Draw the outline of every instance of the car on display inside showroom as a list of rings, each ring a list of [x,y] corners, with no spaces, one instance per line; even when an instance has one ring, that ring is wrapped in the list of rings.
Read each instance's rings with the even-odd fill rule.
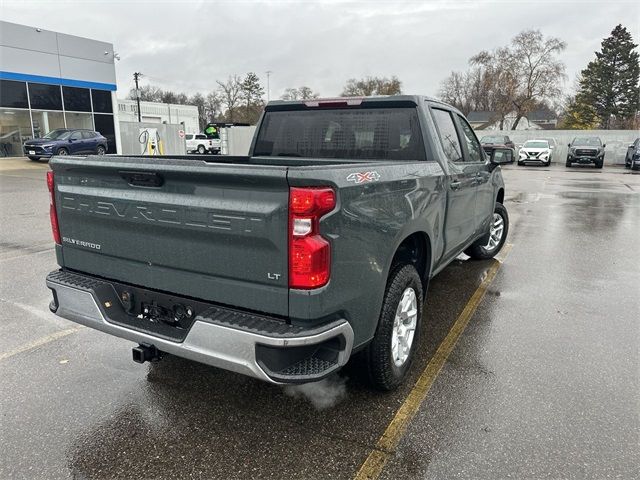
[[[554,147],[550,143],[548,140],[534,140],[527,140],[520,149],[519,152],[518,165],[522,166],[526,164],[532,163],[544,166],[549,166],[552,160]]]
[[[502,249],[510,226],[500,165],[512,161],[512,149],[494,149],[488,159],[466,118],[457,109],[431,98],[411,96],[270,101],[259,124],[248,156],[200,157],[57,156],[52,159],[47,178],[51,199],[51,221],[60,269],[50,273],[45,281],[54,294],[49,308],[59,316],[137,343],[132,356],[139,363],[160,359],[165,352],[276,383],[306,383],[327,377],[357,354],[362,373],[376,389],[389,390],[398,386],[407,374],[417,348],[428,281],[463,252],[475,259],[491,259]]]
[[[630,168],[634,170],[640,169],[640,138],[637,138],[633,143],[629,145],[625,157],[625,168]]]
[[[35,161],[44,158],[49,158],[55,155],[69,155],[88,154],[103,155],[107,153],[108,143],[107,139],[98,132],[86,129],[56,129],[39,138],[32,139],[24,142],[23,147],[24,154],[30,159]]]
[[[566,162],[566,167],[571,167],[573,163],[584,164],[592,164],[597,168],[603,168],[606,144],[603,144],[599,137],[576,137],[568,146],[568,150]]]

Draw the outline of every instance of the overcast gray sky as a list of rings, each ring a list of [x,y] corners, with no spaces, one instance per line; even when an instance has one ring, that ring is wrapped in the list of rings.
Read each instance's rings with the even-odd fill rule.
[[[522,29],[539,29],[547,36],[558,36],[569,44],[562,58],[567,67],[566,89],[572,88],[576,74],[592,59],[602,40],[620,22],[630,30],[637,44],[640,39],[640,1],[498,1],[494,0],[398,2],[388,1],[195,1],[66,1],[0,0],[0,17],[4,20],[101,40],[113,43],[122,60],[116,63],[119,96],[124,97],[132,85],[132,73],[139,70],[145,74],[144,82],[188,93],[206,92],[215,88],[215,80],[252,71],[259,75],[266,87],[265,71],[271,70],[271,98],[278,98],[285,88],[307,85],[324,96],[337,96],[348,78],[372,75],[388,76],[396,75],[401,79],[405,93],[436,95],[441,80],[453,70],[465,70],[469,57],[481,50],[504,45]]]

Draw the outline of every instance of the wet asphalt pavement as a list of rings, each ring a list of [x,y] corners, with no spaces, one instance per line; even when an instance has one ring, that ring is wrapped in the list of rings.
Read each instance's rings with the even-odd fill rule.
[[[350,367],[321,387],[302,389],[282,388],[171,356],[154,365],[131,362],[131,343],[61,320],[48,312],[49,292],[44,285],[45,274],[56,268],[48,217],[48,197],[44,177],[47,166],[23,160],[1,160],[0,165],[0,387],[0,478],[353,478],[493,262],[455,261],[431,282],[428,295],[419,354],[407,386],[389,394],[372,393],[356,379]],[[640,474],[640,358],[639,351],[640,329],[640,176],[618,167],[566,169],[556,164],[550,168],[506,167],[507,207],[511,216],[510,251],[486,295],[382,473],[382,478],[637,478]],[[318,410],[308,398],[319,404],[336,402],[334,406]]]

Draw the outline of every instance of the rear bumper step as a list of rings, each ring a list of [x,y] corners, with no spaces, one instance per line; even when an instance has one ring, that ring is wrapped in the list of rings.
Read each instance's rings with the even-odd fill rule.
[[[152,346],[160,351],[250,376],[272,383],[304,383],[324,378],[348,362],[353,344],[353,332],[348,322],[342,319],[314,328],[289,325],[279,319],[166,295],[131,286],[134,297],[149,299],[157,296],[161,301],[170,298],[172,302],[194,305],[194,318],[177,328],[184,331],[177,335],[146,331],[143,319],[136,315],[137,311],[121,301],[123,285],[88,276],[65,271],[56,271],[48,274],[46,283],[53,293],[50,309],[59,316],[95,329],[141,344]],[[137,329],[135,321],[141,324]]]

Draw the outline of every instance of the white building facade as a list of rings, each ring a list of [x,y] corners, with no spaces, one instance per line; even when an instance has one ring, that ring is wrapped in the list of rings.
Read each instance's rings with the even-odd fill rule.
[[[176,124],[183,125],[183,130],[187,133],[196,133],[200,131],[198,110],[197,106],[171,104],[140,101],[141,119],[142,122],[151,123],[157,123]],[[137,108],[137,104],[135,100],[123,99],[118,99],[118,113],[119,121],[126,122],[138,122]]]

